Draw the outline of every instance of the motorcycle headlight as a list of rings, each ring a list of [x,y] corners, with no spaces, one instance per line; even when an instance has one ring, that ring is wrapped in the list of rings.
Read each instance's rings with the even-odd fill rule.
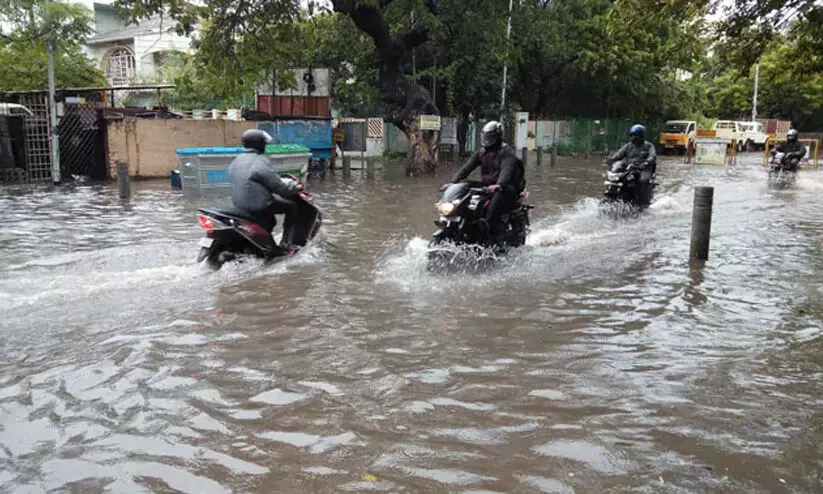
[[[448,216],[452,214],[456,208],[456,204],[453,202],[440,202],[437,206],[440,213],[444,216]]]
[[[606,178],[610,181],[615,181],[619,180],[620,176],[620,173],[610,171],[606,173]]]

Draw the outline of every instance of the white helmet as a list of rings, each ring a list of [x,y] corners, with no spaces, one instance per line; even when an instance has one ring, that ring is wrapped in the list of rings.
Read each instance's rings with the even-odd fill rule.
[[[787,141],[796,141],[798,137],[798,133],[796,129],[789,129],[787,133]]]
[[[484,148],[490,148],[498,146],[502,143],[503,137],[503,127],[501,123],[497,121],[490,121],[482,127],[481,143]]]

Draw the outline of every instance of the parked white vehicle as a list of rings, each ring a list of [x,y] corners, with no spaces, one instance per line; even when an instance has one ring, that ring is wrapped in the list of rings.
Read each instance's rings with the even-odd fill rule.
[[[745,133],[745,129],[742,122],[727,120],[718,120],[714,125],[714,129],[716,132],[716,137],[722,139],[728,139],[729,141],[736,140],[737,144],[737,150],[742,152]]]
[[[13,116],[21,115],[26,116],[34,116],[32,112],[26,107],[22,105],[13,103],[0,103],[0,115]]]
[[[770,137],[765,133],[765,129],[762,123],[758,122],[742,122],[744,129],[744,134],[743,139],[744,149],[753,150],[761,150],[765,149],[766,140]]]

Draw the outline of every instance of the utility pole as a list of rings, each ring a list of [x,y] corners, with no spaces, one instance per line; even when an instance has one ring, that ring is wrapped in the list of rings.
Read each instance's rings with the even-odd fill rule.
[[[759,63],[757,63],[755,67],[755,75],[754,86],[752,114],[752,122],[756,122],[757,112],[757,104],[759,81]]]
[[[507,65],[504,61],[503,73],[502,92],[501,98],[500,115],[500,119],[501,123],[504,119],[503,116],[505,109],[506,92],[507,86]],[[509,0],[509,12],[507,25],[506,42],[506,47],[507,53],[511,34],[511,25],[513,4],[513,0]]]
[[[54,60],[54,40],[51,36],[47,41],[48,67],[48,79],[49,91],[48,89],[50,122],[51,144],[52,176],[53,183],[61,183],[61,171],[59,159],[59,138],[57,126],[57,107],[55,99]]]

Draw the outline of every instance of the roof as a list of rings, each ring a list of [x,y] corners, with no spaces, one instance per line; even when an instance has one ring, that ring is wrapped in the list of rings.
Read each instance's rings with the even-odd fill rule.
[[[99,34],[87,40],[86,44],[98,44],[130,39],[143,35],[161,33],[161,31],[170,29],[171,25],[167,22],[165,26],[159,17],[144,21],[137,25],[128,26],[111,31]]]

